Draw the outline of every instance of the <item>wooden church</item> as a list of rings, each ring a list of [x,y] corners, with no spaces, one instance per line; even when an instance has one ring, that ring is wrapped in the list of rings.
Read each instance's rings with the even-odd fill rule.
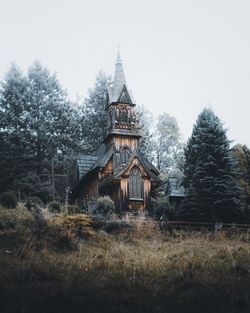
[[[107,135],[104,141],[100,146],[95,155],[89,155],[83,154],[78,159],[79,182],[78,189],[78,201],[85,203],[100,196],[109,195],[114,202],[117,211],[144,211],[150,207],[150,197],[151,191],[161,183],[158,170],[153,166],[141,152],[138,147],[138,142],[141,137],[139,131],[136,115],[134,110],[135,106],[128,90],[123,69],[122,62],[118,51],[118,53],[112,87],[109,91],[106,107],[107,117],[109,120],[109,127]]]

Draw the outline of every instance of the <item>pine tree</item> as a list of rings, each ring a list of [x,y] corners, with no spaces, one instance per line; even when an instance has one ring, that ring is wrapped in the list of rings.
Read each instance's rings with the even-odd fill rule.
[[[0,95],[0,121],[1,161],[0,190],[13,189],[23,184],[19,183],[28,179],[27,186],[32,185],[33,177],[37,182],[42,171],[51,171],[51,157],[56,156],[59,150],[65,161],[66,157],[79,150],[80,136],[81,132],[79,115],[73,108],[67,98],[67,94],[62,88],[55,75],[51,75],[48,70],[37,61],[28,69],[28,75],[25,76],[13,65],[2,83]]]
[[[95,84],[93,88],[89,89],[88,95],[84,101],[82,109],[82,130],[84,145],[87,151],[94,151],[98,149],[100,144],[107,134],[108,127],[108,123],[107,112],[105,111],[105,107],[107,103],[107,99],[108,89],[111,82],[111,78],[101,71],[96,77]]]
[[[27,135],[27,88],[27,80],[15,64],[12,65],[1,83],[0,98],[0,170],[1,168],[0,177],[0,192],[11,189],[13,180],[19,175],[21,175],[27,171],[27,168],[31,166],[31,158],[26,152],[26,147],[28,146]]]
[[[135,107],[136,117],[138,121],[138,124],[141,137],[139,141],[139,145],[138,146],[140,150],[147,158],[151,159],[152,157],[152,139],[153,135],[152,134],[153,122],[153,118],[151,113],[145,106],[141,105],[138,105]]]
[[[241,206],[243,211],[244,217],[244,222],[249,223],[250,223],[250,152],[249,148],[245,145],[242,145],[238,144],[232,148],[232,156],[235,160],[237,162],[238,166],[239,169],[237,178],[242,189],[242,191]]]
[[[31,152],[36,160],[37,164],[37,172],[40,173],[43,161],[54,156],[61,147],[66,140],[67,142],[68,125],[70,122],[70,110],[66,94],[60,85],[55,75],[50,75],[49,71],[45,68],[37,61],[28,69],[28,93],[29,115],[28,125],[29,129],[30,147]]]
[[[198,117],[197,121],[193,129],[192,135],[188,142],[185,152],[186,161],[184,173],[185,175],[186,198],[184,206],[184,217],[195,220],[208,221],[213,222],[217,220],[234,222],[241,220],[240,203],[240,193],[241,191],[235,178],[233,159],[230,154],[230,143],[226,136],[226,132],[221,122],[211,109],[204,109]]]

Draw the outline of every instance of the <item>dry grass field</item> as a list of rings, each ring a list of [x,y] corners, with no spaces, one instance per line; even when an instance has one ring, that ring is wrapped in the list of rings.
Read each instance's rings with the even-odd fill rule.
[[[137,224],[131,229],[111,234],[91,228],[91,223],[87,220],[84,240],[77,238],[66,224],[66,229],[63,216],[48,218],[48,225],[45,231],[34,228],[34,215],[20,207],[12,212],[1,210],[0,221],[7,221],[11,227],[1,227],[0,236],[0,312],[90,312],[137,312],[206,312],[250,312],[250,239],[245,235],[228,235],[223,233],[211,234],[176,232],[172,234],[163,233],[156,227]]]

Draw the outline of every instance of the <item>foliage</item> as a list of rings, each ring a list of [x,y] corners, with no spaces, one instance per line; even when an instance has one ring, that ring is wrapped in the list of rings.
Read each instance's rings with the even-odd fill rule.
[[[33,217],[32,213],[27,210],[24,206],[20,205],[15,208],[11,210],[10,210],[6,208],[0,207],[0,230],[9,229],[14,229],[21,225],[23,225],[26,227],[32,225],[33,225]]]
[[[103,230],[107,232],[108,233],[118,233],[124,231],[131,230],[133,228],[132,224],[126,221],[121,220],[113,221],[109,220],[111,221],[106,221],[106,222],[103,227]]]
[[[60,202],[56,201],[53,201],[49,203],[49,211],[53,213],[59,213],[61,210],[61,206]]]
[[[71,233],[68,229],[61,225],[49,223],[49,227],[46,234],[43,239],[43,240],[40,244],[40,249],[42,246],[42,244],[46,247],[53,251],[56,251],[62,253],[62,252],[77,251],[79,247],[78,242],[73,233]]]
[[[22,199],[24,199],[32,194],[34,194],[38,189],[39,191],[41,183],[40,178],[36,173],[35,171],[28,171],[28,169],[26,173],[24,173],[16,174],[15,178],[13,180],[12,185],[13,189],[18,191],[19,192]]]
[[[167,113],[163,113],[158,116],[156,126],[153,132],[153,138],[151,144],[151,160],[156,166],[159,171],[166,177],[169,171],[174,168],[179,168],[182,170],[184,162],[183,159],[183,147],[181,143],[181,134],[176,119]]]
[[[231,154],[233,158],[237,163],[238,167],[238,172],[237,179],[242,190],[241,197],[241,205],[243,212],[244,218],[244,222],[246,223],[250,223],[250,152],[249,148],[245,145],[241,146],[243,145],[238,144],[232,148]]]
[[[1,83],[0,96],[0,148],[1,146],[0,155],[0,192],[9,189],[11,189],[13,180],[16,176],[21,174],[27,170],[27,166],[30,166],[30,157],[24,152],[27,147],[26,140],[27,135],[26,128],[27,119],[25,107],[27,104],[26,97],[27,81],[19,69],[13,64]]]
[[[108,196],[102,196],[104,197],[99,197],[97,200],[97,205],[96,209],[97,213],[101,214],[105,216],[106,216],[114,211],[115,207],[114,205],[114,201]]]
[[[13,192],[5,192],[0,195],[0,204],[6,208],[11,209],[12,209],[16,208],[17,204],[17,198],[15,193]]]
[[[34,197],[29,197],[26,201],[25,205],[28,210],[33,210],[38,207],[41,207],[43,203],[41,199],[39,197],[33,196]]]
[[[41,186],[40,175],[44,169],[50,170],[51,158],[56,155],[60,151],[65,156],[74,154],[78,148],[80,140],[80,124],[78,119],[78,115],[71,105],[67,98],[67,94],[62,88],[55,75],[51,75],[48,70],[36,61],[29,69],[27,75],[23,75],[21,71],[13,64],[1,83],[0,98],[0,125],[1,123],[0,136],[1,153],[0,164],[1,171],[0,180],[0,190],[13,189],[20,191],[24,198],[28,196],[43,192]],[[36,181],[33,187],[32,180]]]
[[[57,216],[53,221],[54,224],[66,229],[69,231],[74,238],[88,238],[94,235],[96,235],[95,234],[92,227],[92,220],[90,216],[86,214],[77,214],[73,216]]]
[[[33,145],[35,155],[38,161],[43,158],[53,156],[58,149],[59,149],[66,153],[68,148],[72,148],[77,140],[79,128],[72,118],[76,118],[76,115],[69,102],[67,99],[67,95],[61,86],[55,75],[50,74],[47,68],[42,67],[40,63],[36,61],[28,70],[28,86],[29,90],[28,97],[30,104],[29,110],[31,122],[30,125],[32,131],[31,142]]]
[[[70,215],[78,214],[82,212],[81,211],[78,205],[67,205],[67,213]]]
[[[165,196],[158,197],[153,201],[153,214],[156,219],[160,219],[163,215],[164,216],[169,219],[173,219],[174,213],[168,198]]]
[[[153,121],[154,123],[153,117],[151,113],[145,106],[141,105],[137,105],[135,108],[136,118],[137,116],[139,127],[141,137],[142,136],[139,141],[139,145],[138,146],[141,152],[147,157],[151,157],[152,151],[152,140],[153,134],[152,136]]]
[[[32,231],[32,233],[35,237],[34,246],[39,250],[43,248],[45,243],[44,240],[44,238],[47,232],[48,232],[48,227],[49,229],[48,223],[40,207],[36,206],[34,209],[34,223]]]
[[[226,222],[235,222],[241,220],[241,212],[239,208],[240,189],[235,178],[233,162],[230,153],[229,142],[226,136],[226,131],[218,117],[209,109],[204,109],[198,117],[197,121],[193,129],[192,135],[187,144],[185,152],[186,161],[185,168],[185,184],[187,196],[184,207],[184,218],[191,218],[195,220],[208,221],[212,222],[219,220]]]
[[[81,121],[84,145],[85,149],[92,152],[98,149],[101,142],[106,137],[108,128],[108,124],[107,113],[105,109],[107,98],[108,89],[111,82],[111,78],[104,73],[100,71],[96,78],[95,84],[93,88],[89,89],[88,95],[84,101],[82,108],[82,121]]]

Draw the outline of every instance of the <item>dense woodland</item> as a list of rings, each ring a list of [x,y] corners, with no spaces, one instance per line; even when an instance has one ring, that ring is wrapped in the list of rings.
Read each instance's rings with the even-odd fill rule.
[[[97,149],[107,132],[107,121],[105,107],[107,90],[111,83],[111,77],[101,72],[97,75],[95,85],[90,89],[85,99],[80,99],[76,102],[71,101],[55,74],[51,74],[40,62],[36,61],[30,67],[25,74],[13,63],[1,83],[0,101],[0,193],[11,191],[15,193],[19,201],[24,200],[32,196],[37,196],[45,203],[55,199],[62,202],[69,196],[65,190],[74,189],[77,181],[76,159],[79,152],[93,152]],[[189,140],[184,144],[176,119],[165,112],[154,119],[149,111],[142,106],[137,105],[137,114],[142,136],[140,143],[140,149],[157,168],[160,172],[162,179],[166,180],[170,177],[177,177],[182,180],[186,190],[186,199],[175,214],[175,218],[197,221],[216,221],[246,223],[250,223],[250,151],[248,147],[240,144],[234,145],[228,139],[222,123],[211,109],[204,109],[198,117]],[[55,191],[51,186],[51,173],[54,173]],[[164,184],[161,189],[161,194],[166,194]]]

